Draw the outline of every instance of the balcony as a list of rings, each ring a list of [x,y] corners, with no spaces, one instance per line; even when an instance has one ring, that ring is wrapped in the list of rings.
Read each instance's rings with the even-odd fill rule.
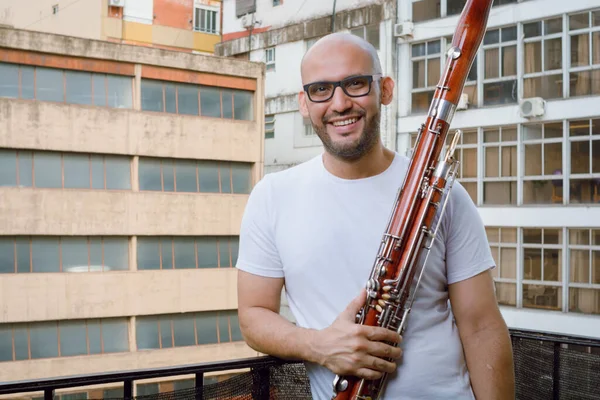
[[[302,363],[286,361],[271,357],[257,357],[237,360],[172,367],[65,377],[54,379],[0,383],[0,396],[20,394],[20,398],[27,396],[48,400],[53,399],[58,390],[68,388],[72,390],[81,387],[119,383],[123,385],[123,396],[110,399],[117,400],[142,399],[147,400],[176,399],[237,399],[251,399],[255,400],[272,399],[311,399],[309,383]],[[596,399],[600,389],[600,339],[568,336],[533,331],[511,330],[516,379],[516,399]],[[148,379],[167,378],[184,375],[194,375],[196,387],[149,395],[132,396],[134,382]],[[237,371],[233,377],[216,383],[203,384],[205,374],[218,371]],[[93,400],[103,398],[90,396]]]

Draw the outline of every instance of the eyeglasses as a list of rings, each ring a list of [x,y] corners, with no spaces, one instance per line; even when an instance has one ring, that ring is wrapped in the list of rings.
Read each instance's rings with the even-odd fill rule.
[[[341,88],[347,96],[355,98],[365,96],[369,94],[371,90],[371,85],[375,78],[381,76],[381,74],[377,74],[373,75],[366,75],[352,76],[336,82],[328,81],[314,82],[303,86],[303,88],[312,102],[319,103],[328,101],[332,98],[337,87],[341,87]]]

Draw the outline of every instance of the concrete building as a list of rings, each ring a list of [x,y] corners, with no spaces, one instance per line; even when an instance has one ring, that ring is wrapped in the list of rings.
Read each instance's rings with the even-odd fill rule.
[[[452,129],[463,129],[464,133],[458,155],[462,163],[460,179],[477,205],[499,266],[495,272],[497,293],[503,314],[510,327],[600,337],[600,10],[595,0],[508,0],[494,2],[483,43],[463,91],[464,99],[452,122]],[[398,4],[397,37],[398,128],[397,151],[407,152],[418,128],[424,121],[431,97],[445,62],[445,52],[449,45],[465,0],[400,0]]]
[[[249,192],[263,174],[263,129],[264,66],[252,62],[4,28],[0,28],[0,283],[0,382],[236,359],[258,355],[242,341],[237,320],[236,263],[240,222]],[[187,379],[173,383],[139,382],[138,394],[182,388],[194,381]],[[89,389],[90,399],[117,394],[105,388]]]
[[[0,0],[0,24],[15,28],[99,40],[156,47],[181,51],[212,54],[216,43],[221,42],[222,0],[81,0],[66,2],[55,0]]]
[[[266,1],[223,0],[223,42],[215,46],[215,53],[224,56],[248,59],[266,64],[265,115],[265,173],[281,170],[297,164],[319,154],[323,150],[321,142],[314,132],[308,120],[304,120],[299,113],[297,95],[301,91],[300,64],[302,57],[308,48],[321,37],[331,32],[333,3],[314,0],[307,0],[299,2],[270,0]],[[336,5],[335,31],[346,31],[364,38],[377,48],[385,74],[395,75],[395,65],[393,57],[394,42],[392,32],[395,15],[395,1],[387,0],[337,0]],[[382,108],[382,131],[386,145],[394,148],[395,134],[395,106]]]

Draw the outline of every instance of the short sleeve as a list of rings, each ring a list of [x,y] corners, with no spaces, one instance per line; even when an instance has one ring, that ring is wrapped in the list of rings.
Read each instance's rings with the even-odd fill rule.
[[[449,196],[447,208],[448,215],[444,215],[446,243],[445,242],[447,276],[448,284],[456,283],[474,276],[484,271],[495,267],[495,262],[492,255],[483,223],[476,207],[468,193],[459,182],[455,182]]]
[[[257,275],[276,278],[283,277],[283,267],[275,242],[272,213],[271,195],[269,175],[265,175],[255,186],[250,195],[243,216],[240,231],[238,260],[235,266],[239,269]]]

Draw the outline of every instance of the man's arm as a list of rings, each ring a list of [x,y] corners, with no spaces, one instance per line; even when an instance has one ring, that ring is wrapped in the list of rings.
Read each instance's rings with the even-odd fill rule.
[[[515,399],[515,384],[512,348],[508,329],[497,305],[492,278],[488,270],[468,279],[456,283],[449,286],[449,297],[462,342],[472,386],[476,399]]]
[[[366,294],[365,290],[350,303],[330,327],[322,330],[315,330],[298,327],[279,314],[281,290],[284,282],[283,278],[271,278],[263,277],[238,270],[238,310],[241,332],[247,344],[257,351],[282,358],[304,360],[317,363],[328,368],[336,374],[352,375],[370,379],[378,379],[383,371],[391,373],[395,370],[396,364],[385,360],[381,357],[399,358],[401,354],[401,349],[381,342],[399,342],[400,338],[395,332],[379,327],[370,327],[354,324],[354,317],[364,301]]]

